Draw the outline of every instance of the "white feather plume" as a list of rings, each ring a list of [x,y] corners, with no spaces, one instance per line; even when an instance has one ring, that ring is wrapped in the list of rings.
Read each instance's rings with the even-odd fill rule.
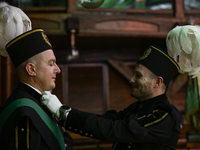
[[[5,49],[6,44],[13,39],[19,35],[23,33],[32,29],[31,21],[27,15],[19,8],[9,5],[5,2],[0,2],[0,55],[4,56],[4,57],[8,56],[8,55]]]
[[[184,73],[187,72],[188,74],[189,75],[193,77],[193,78],[198,76],[200,73],[200,26],[194,25],[187,25],[183,26],[177,26],[169,32],[166,38],[166,44],[168,52],[169,55],[179,64],[180,68],[180,73]]]

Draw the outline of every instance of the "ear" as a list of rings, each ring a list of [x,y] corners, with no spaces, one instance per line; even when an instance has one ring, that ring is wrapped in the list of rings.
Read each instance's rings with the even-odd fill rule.
[[[35,76],[36,74],[36,68],[35,64],[31,63],[27,63],[29,64],[26,64],[26,69],[27,73],[31,76]]]
[[[154,87],[158,87],[162,85],[164,81],[162,77],[159,76],[155,78],[155,83]]]

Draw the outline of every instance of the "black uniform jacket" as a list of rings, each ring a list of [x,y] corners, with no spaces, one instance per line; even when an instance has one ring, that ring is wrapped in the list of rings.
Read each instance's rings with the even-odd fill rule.
[[[175,150],[177,142],[179,137],[180,131],[180,118],[179,111],[173,106],[169,103],[165,94],[147,100],[142,102],[136,102],[130,105],[130,106],[119,112],[113,111],[109,111],[102,115],[98,115],[90,113],[84,112],[74,109],[71,110],[69,114],[65,123],[65,128],[73,132],[81,135],[86,136],[100,140],[111,142],[115,143],[112,149],[119,150],[124,150],[128,149],[137,150]]]
[[[28,149],[35,150],[61,150],[61,146],[59,145],[58,141],[52,132],[47,126],[44,122],[39,115],[32,107],[23,106],[16,109],[15,109],[13,113],[12,113],[4,124],[0,136],[0,149],[3,150],[17,150],[15,149],[24,150]],[[8,98],[6,102],[0,109],[0,114],[9,104],[18,99],[23,98],[27,98],[33,101],[39,105],[49,116],[49,117],[53,119],[52,115],[51,114],[46,108],[46,107],[41,105],[40,100],[41,94],[40,94],[30,87],[20,82],[17,87],[12,93],[10,97]],[[65,149],[70,150],[72,150],[73,149],[72,144],[72,139],[67,132],[66,132],[60,127],[59,127],[61,131],[61,136],[64,136],[64,144],[66,144],[67,148]]]

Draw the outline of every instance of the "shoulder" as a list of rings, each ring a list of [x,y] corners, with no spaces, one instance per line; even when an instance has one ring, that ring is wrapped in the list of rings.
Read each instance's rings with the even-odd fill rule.
[[[157,124],[166,120],[166,118],[170,118],[172,119],[167,120],[172,122],[177,119],[178,119],[179,115],[178,116],[178,111],[175,107],[168,103],[162,102],[157,102],[152,108],[150,112],[149,113],[142,116],[138,117],[138,119],[143,126],[146,127],[153,126],[151,125]]]
[[[30,118],[32,120],[36,120],[34,119],[41,120],[41,116],[47,115],[44,111],[41,106],[37,104],[34,100],[27,98],[20,98],[11,101],[4,106],[1,112],[0,117],[5,116],[3,117],[6,123],[7,122],[13,122],[17,123],[22,119],[20,118],[26,117]]]
[[[168,102],[168,101],[165,102],[159,101],[156,103],[155,104],[153,107],[153,110],[157,110],[164,111],[170,113],[172,112],[173,108],[171,104],[169,103]]]

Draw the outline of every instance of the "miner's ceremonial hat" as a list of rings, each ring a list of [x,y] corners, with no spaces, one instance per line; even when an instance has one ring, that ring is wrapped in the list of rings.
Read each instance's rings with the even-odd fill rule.
[[[164,80],[165,85],[167,86],[170,81],[178,74],[180,69],[179,65],[175,62],[175,60],[163,51],[153,46],[150,46],[149,49],[146,50],[143,55],[139,60],[137,63],[141,64],[147,68],[151,71],[157,76],[161,76]]]
[[[9,55],[16,69],[21,63],[22,63],[26,60],[35,55],[49,49],[52,49],[52,47],[47,37],[44,33],[44,30],[40,29],[34,29],[29,31],[28,31],[18,36],[12,40],[7,44],[5,48]]]

